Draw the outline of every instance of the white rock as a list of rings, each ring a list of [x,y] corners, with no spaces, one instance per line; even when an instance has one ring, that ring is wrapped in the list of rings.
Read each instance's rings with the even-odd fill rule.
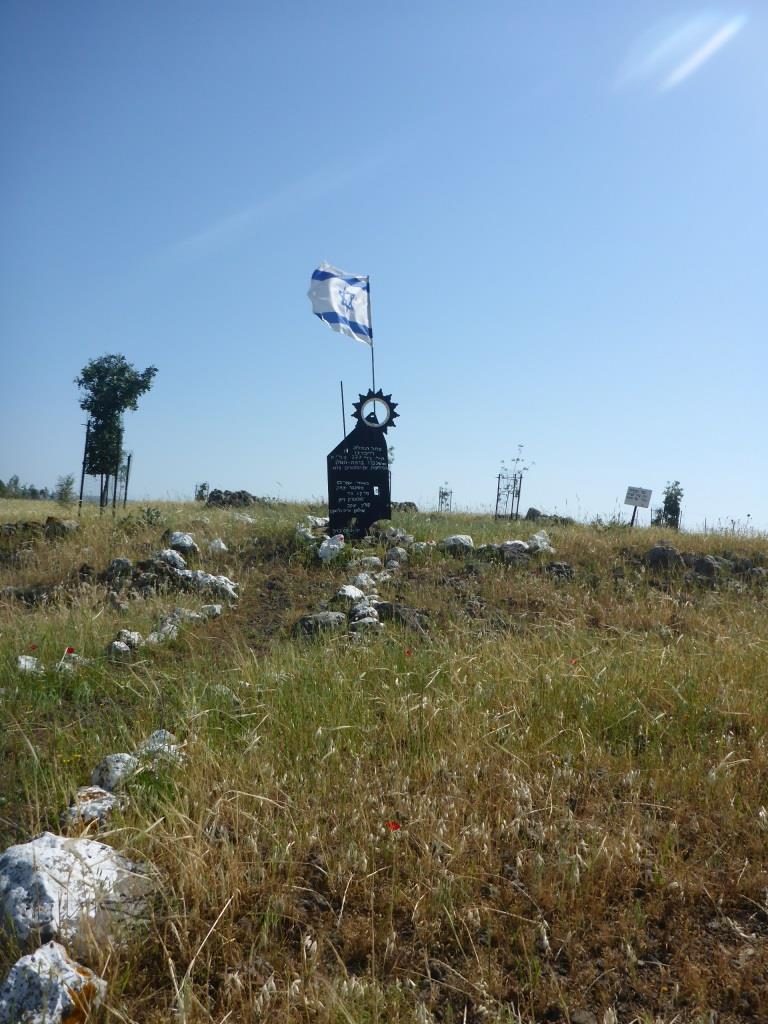
[[[180,551],[183,554],[199,554],[199,548],[191,534],[179,531],[175,531],[170,534],[168,542],[170,548]]]
[[[316,539],[310,527],[305,524],[297,524],[296,529],[296,534],[299,539],[309,543],[315,543]]]
[[[213,575],[200,570],[182,570],[177,572],[176,576],[184,580],[192,589],[215,596],[226,598],[232,601],[238,601],[237,584],[224,575]]]
[[[175,607],[170,614],[164,617],[159,628],[166,624],[171,623],[177,625],[204,621],[205,616],[200,612],[181,607]]]
[[[529,540],[529,550],[532,552],[555,553],[555,549],[551,544],[550,539],[546,531],[542,530],[534,534]]]
[[[222,538],[214,538],[208,545],[208,551],[214,554],[220,554],[225,553],[229,550]]]
[[[144,638],[140,632],[123,629],[117,633],[116,641],[121,642],[126,645],[132,650],[136,650],[144,644]]]
[[[65,653],[57,664],[56,669],[57,672],[73,672],[78,668],[88,665],[89,661],[76,653],[69,654]]]
[[[349,617],[351,621],[360,620],[366,618],[373,618],[378,619],[379,615],[373,602],[369,598],[365,597],[363,599],[355,603],[349,611]]]
[[[422,541],[420,542],[414,541],[409,547],[409,553],[423,554],[435,547],[434,542],[426,542]]]
[[[0,919],[22,943],[39,934],[45,941],[58,937],[80,948],[88,946],[91,941],[106,942],[115,935],[115,927],[119,921],[138,916],[145,910],[144,898],[152,887],[150,880],[130,861],[105,844],[82,838],[67,838],[46,832],[29,842],[10,847],[0,858]]]
[[[127,753],[114,753],[106,756],[94,770],[91,776],[91,782],[94,787],[99,787],[108,791],[114,791],[120,788],[126,780],[136,772],[139,766],[139,761],[134,755]]]
[[[159,729],[154,732],[137,746],[137,753],[141,758],[156,759],[162,759],[178,763],[184,761],[184,756],[179,747],[175,735],[164,729]]]
[[[375,579],[369,573],[359,573],[352,581],[353,586],[366,593],[372,593],[376,591],[377,584]]]
[[[469,551],[474,549],[474,545],[472,537],[468,535],[452,535],[441,541],[439,546],[442,550],[456,552]]]
[[[256,519],[248,514],[240,512],[235,512],[233,518],[237,521],[249,524],[253,524],[256,523]]]
[[[158,552],[154,557],[176,569],[186,569],[186,562],[179,552],[171,548],[167,548]]]
[[[40,947],[33,953],[18,960],[12,968],[0,991],[0,1024],[74,1024],[85,1019],[102,1001],[106,993],[106,983],[88,968],[71,959],[62,945],[52,941]]]
[[[387,564],[394,562],[395,563],[404,563],[408,561],[408,553],[404,547],[399,546],[395,546],[388,549],[386,553],[386,560]]]
[[[376,618],[369,616],[353,621],[350,625],[350,631],[354,633],[371,632],[382,632],[385,626]]]
[[[328,537],[324,538],[318,550],[318,556],[323,562],[327,563],[337,557],[343,549],[345,543],[343,535],[338,534],[332,537]]]
[[[316,528],[324,528],[328,526],[330,518],[311,515],[307,515],[306,518],[309,527]]]
[[[209,604],[201,607],[200,611],[205,619],[217,618],[222,615],[223,607],[221,604]]]
[[[118,796],[98,786],[79,787],[74,799],[74,803],[62,814],[62,823],[68,825],[97,823],[104,824],[115,809],[121,809],[127,806],[127,798]]]
[[[381,558],[377,556],[365,556],[356,560],[353,564],[359,567],[365,571],[381,569],[383,567]]]
[[[339,588],[336,593],[335,598],[338,602],[343,603],[353,604],[365,598],[364,591],[356,586],[347,584]]]
[[[115,640],[109,646],[108,653],[111,660],[121,662],[130,660],[131,656],[131,649],[125,641]]]
[[[19,672],[26,674],[42,674],[44,669],[41,663],[36,657],[29,655],[19,655],[17,658],[17,668]]]

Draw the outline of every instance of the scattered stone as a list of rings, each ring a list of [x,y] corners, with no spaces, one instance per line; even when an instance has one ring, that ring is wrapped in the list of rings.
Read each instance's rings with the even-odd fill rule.
[[[121,629],[116,636],[116,641],[126,644],[131,650],[135,650],[144,645],[144,638],[140,632],[125,629]]]
[[[719,576],[725,567],[723,564],[726,560],[717,558],[711,555],[696,557],[692,565],[694,572],[709,579],[713,579]],[[726,563],[729,568],[731,567],[730,563]]]
[[[354,560],[351,564],[364,570],[375,570],[384,568],[383,567],[382,559],[377,556],[364,556]]]
[[[343,535],[339,534],[331,537],[324,538],[318,550],[318,557],[326,564],[337,557],[343,549],[345,543]]]
[[[427,632],[428,621],[426,613],[417,610],[402,604],[384,601],[376,601],[375,607],[380,619],[394,621],[423,634]]]
[[[233,517],[236,521],[246,523],[250,525],[255,524],[257,520],[253,517],[247,514],[243,513],[235,513]]]
[[[530,549],[529,544],[524,541],[518,540],[507,540],[498,546],[505,557],[509,555],[516,556],[528,554]]]
[[[316,538],[310,527],[305,524],[301,523],[296,525],[296,535],[299,539],[308,543],[315,544],[316,542]]]
[[[474,550],[474,543],[472,537],[468,535],[452,535],[440,542],[440,549],[455,554],[460,554]]]
[[[57,672],[73,672],[78,668],[83,667],[89,664],[89,660],[79,655],[75,652],[66,651],[55,667]]]
[[[40,947],[33,953],[18,960],[12,968],[0,991],[0,1024],[77,1024],[86,1020],[90,1014],[102,1001],[106,993],[106,983],[88,968],[71,959],[62,945],[52,941]]]
[[[231,491],[227,490],[213,489],[207,498],[206,505],[210,507],[247,507],[254,504],[266,504],[265,499],[256,497],[245,490]]]
[[[80,948],[88,947],[91,942],[106,943],[117,936],[115,927],[119,922],[140,916],[145,910],[145,899],[153,885],[139,867],[105,844],[84,838],[69,838],[45,832],[31,841],[10,847],[0,857],[0,921],[21,942],[60,938]]]
[[[369,573],[360,573],[354,577],[352,584],[353,588],[359,589],[362,592],[370,594],[375,592],[377,587],[377,582]]]
[[[44,528],[45,536],[49,539],[59,539],[70,535],[77,532],[80,528],[78,522],[74,520],[63,520],[49,515],[46,520]]]
[[[542,530],[534,534],[528,541],[528,548],[531,553],[550,553],[554,554],[555,550],[546,531]]]
[[[387,565],[393,564],[405,564],[408,560],[408,551],[403,547],[399,546],[395,546],[388,549],[386,553],[386,561]]]
[[[209,593],[213,596],[224,597],[235,603],[238,599],[237,589],[239,585],[224,575],[215,575],[199,570],[187,570],[176,571],[175,575],[185,585],[186,589],[191,589],[203,593]]]
[[[133,564],[130,559],[120,557],[111,560],[105,571],[105,579],[109,582],[114,582],[124,578],[130,577],[133,570]]]
[[[657,544],[647,552],[644,559],[647,566],[652,569],[672,569],[681,567],[683,564],[683,560],[679,551],[671,545],[663,544]]]
[[[294,633],[301,635],[316,635],[323,632],[341,629],[346,625],[347,619],[343,612],[327,611],[323,611],[302,616],[294,626]]]
[[[111,792],[119,790],[124,784],[139,769],[139,761],[134,755],[127,753],[114,753],[106,756],[93,771],[91,778],[92,786]]]
[[[208,549],[210,553],[218,555],[219,554],[227,553],[228,549],[222,538],[214,538],[208,545]]]
[[[62,825],[71,826],[79,824],[86,825],[93,823],[104,824],[115,809],[123,809],[127,804],[127,798],[118,796],[111,792],[98,786],[88,786],[78,788],[73,804],[62,814]]]
[[[349,618],[352,622],[361,620],[365,618],[371,618],[378,619],[379,615],[373,603],[368,598],[364,597],[352,606],[349,611]]]
[[[329,525],[329,518],[311,515],[307,514],[306,519],[309,527],[318,529],[325,528]]]
[[[385,628],[377,617],[367,616],[351,622],[350,627],[351,632],[355,633],[370,632],[380,632]]]
[[[365,599],[365,595],[364,591],[356,586],[347,584],[337,590],[334,600],[338,603],[351,606],[360,601]]]
[[[31,655],[19,655],[17,658],[17,670],[24,674],[40,675],[44,672],[43,664],[37,658]]]
[[[154,557],[175,569],[182,570],[187,568],[186,562],[180,553],[172,548],[165,548],[157,553]]]
[[[183,555],[199,555],[199,548],[191,534],[178,531],[170,531],[167,537],[167,542],[168,546]]]
[[[218,618],[222,615],[223,609],[223,605],[215,603],[217,604],[208,604],[201,607],[200,614],[206,619]]]
[[[136,751],[139,758],[154,760],[159,759],[179,763],[183,761],[184,757],[175,735],[164,729],[159,729],[154,732],[137,746]]]
[[[409,554],[423,554],[429,551],[435,546],[434,542],[414,541],[409,545]]]
[[[575,574],[572,566],[566,562],[550,562],[545,568],[545,572],[554,577],[560,579],[573,579]]]
[[[108,651],[108,655],[111,660],[117,662],[126,662],[131,659],[132,651],[128,644],[120,640],[114,640],[109,646]]]

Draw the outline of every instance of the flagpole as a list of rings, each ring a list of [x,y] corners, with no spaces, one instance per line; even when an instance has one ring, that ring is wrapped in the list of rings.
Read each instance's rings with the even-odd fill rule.
[[[370,277],[368,281],[367,297],[368,309],[368,319],[370,334],[371,362],[372,376],[372,390],[375,394],[376,389],[375,378],[375,369],[374,348],[372,324],[371,304],[370,285]]]

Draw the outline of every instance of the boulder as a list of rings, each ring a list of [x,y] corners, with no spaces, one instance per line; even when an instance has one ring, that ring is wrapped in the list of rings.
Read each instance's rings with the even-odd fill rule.
[[[49,539],[59,539],[75,533],[79,530],[79,523],[74,520],[63,520],[49,515],[46,520],[44,528],[45,536]]]
[[[554,553],[555,551],[552,545],[549,537],[546,531],[542,530],[532,535],[528,542],[528,550],[532,553]]]
[[[339,534],[324,538],[318,550],[318,557],[326,564],[337,557],[341,553],[344,548],[345,541],[343,535]]]
[[[408,560],[408,552],[403,546],[393,546],[387,550],[386,554],[385,561],[388,566],[394,564],[405,564]]]
[[[182,570],[187,568],[186,562],[180,553],[172,548],[165,548],[155,554],[153,557],[176,569]]]
[[[350,624],[350,631],[357,634],[364,633],[371,633],[380,632],[385,628],[378,618],[371,616],[367,616],[362,618],[357,619]]]
[[[119,790],[127,780],[138,770],[139,762],[134,755],[127,753],[114,753],[106,756],[94,770],[91,776],[92,787],[99,787],[110,792]]]
[[[86,1020],[103,999],[106,993],[107,984],[88,968],[71,959],[62,945],[52,941],[40,947],[33,953],[18,960],[12,968],[0,991],[0,1024],[77,1024]]]
[[[126,662],[131,659],[132,651],[130,646],[122,640],[115,640],[108,646],[108,655],[111,660],[117,662]]]
[[[357,559],[351,564],[362,569],[366,572],[383,568],[382,560],[377,556],[364,556]]]
[[[179,531],[170,531],[167,536],[167,543],[169,547],[183,555],[199,555],[199,548],[191,534]]]
[[[7,930],[23,943],[60,938],[78,948],[88,948],[92,942],[105,943],[116,936],[116,925],[143,915],[152,883],[139,867],[105,844],[85,838],[69,838],[45,832],[31,841],[8,848],[0,858],[0,919]]]
[[[300,617],[294,627],[294,633],[301,635],[310,636],[325,632],[337,630],[346,626],[347,618],[343,612],[323,611]]]
[[[222,538],[215,538],[209,542],[208,547],[209,552],[215,555],[223,554],[228,552],[228,548]]]
[[[140,632],[126,629],[121,629],[116,636],[116,641],[124,643],[132,651],[141,647],[144,643],[144,638]]]
[[[360,573],[354,577],[352,584],[353,588],[369,594],[375,592],[377,587],[377,582],[369,573]]]
[[[127,558],[120,557],[112,559],[105,570],[104,577],[108,582],[113,582],[122,578],[130,577],[133,570],[133,563]]]
[[[104,825],[114,810],[124,808],[127,804],[127,798],[118,796],[98,786],[86,786],[78,789],[72,804],[62,815],[62,824],[67,826],[95,824]]]
[[[452,535],[441,541],[439,546],[443,550],[455,554],[462,554],[474,550],[474,543],[472,537],[468,535]]]
[[[347,584],[339,588],[336,593],[334,599],[335,603],[350,607],[356,603],[365,599],[365,595],[364,591],[356,586]]]
[[[574,570],[570,564],[566,562],[550,562],[545,568],[546,573],[558,579],[574,579]]]
[[[167,730],[159,728],[137,746],[136,751],[138,757],[143,760],[172,762],[178,764],[184,760],[184,755],[180,748],[176,736]]]
[[[682,567],[683,561],[681,554],[674,546],[666,544],[657,544],[648,551],[644,557],[645,562],[648,567],[652,569],[672,569]]]
[[[223,607],[221,604],[215,603],[213,604],[208,604],[201,607],[200,614],[206,619],[218,618],[222,615]]]

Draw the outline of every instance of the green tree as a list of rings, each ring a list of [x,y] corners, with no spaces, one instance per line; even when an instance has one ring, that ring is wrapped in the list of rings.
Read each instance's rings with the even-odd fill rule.
[[[89,430],[85,458],[86,473],[101,476],[101,493],[100,503],[103,508],[108,502],[110,483],[118,474],[123,455],[123,414],[129,410],[136,411],[140,397],[150,390],[157,369],[153,365],[140,372],[120,354],[109,354],[90,361],[74,381],[82,391],[80,407],[89,413]]]
[[[65,505],[72,503],[75,497],[75,478],[73,474],[66,474],[68,475],[58,477],[53,496],[58,503]]]
[[[684,493],[680,481],[668,482],[663,493],[663,503],[662,508],[658,509],[653,518],[653,525],[679,529],[681,518],[681,506]]]

